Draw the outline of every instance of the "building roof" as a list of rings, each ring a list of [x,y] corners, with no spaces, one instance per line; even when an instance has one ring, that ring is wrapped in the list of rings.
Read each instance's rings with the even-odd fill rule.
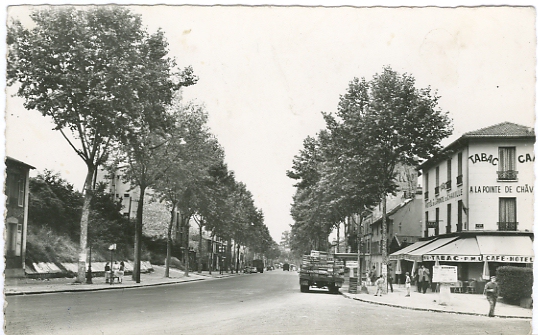
[[[468,144],[470,140],[483,139],[497,139],[501,140],[512,139],[530,139],[534,140],[536,139],[534,128],[521,125],[510,122],[503,122],[498,124],[465,133],[458,139],[442,149],[441,153],[424,162],[418,166],[419,171],[436,164],[438,161],[443,160],[454,151]]]
[[[527,138],[535,137],[534,129],[532,127],[528,127],[509,122],[504,122],[492,126],[483,128],[473,131],[465,133],[462,137],[469,138],[487,138],[491,137],[512,138]]]
[[[24,166],[25,167],[29,169],[34,169],[36,168],[28,164],[13,158],[6,156],[6,163],[13,163]]]

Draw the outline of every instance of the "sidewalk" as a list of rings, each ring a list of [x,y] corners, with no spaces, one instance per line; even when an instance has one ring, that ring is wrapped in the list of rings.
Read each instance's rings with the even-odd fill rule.
[[[483,295],[479,294],[452,293],[450,302],[447,306],[439,305],[439,293],[432,293],[429,289],[425,295],[416,291],[416,286],[412,286],[410,297],[405,297],[406,293],[404,285],[393,284],[394,291],[381,296],[374,296],[376,290],[376,286],[367,286],[369,294],[362,293],[354,294],[349,293],[349,282],[347,279],[340,291],[345,297],[369,303],[396,307],[400,308],[451,313],[486,316],[489,310],[489,303]],[[519,318],[532,319],[532,309],[506,304],[499,298],[495,310],[496,317],[513,318]],[[361,291],[359,286],[358,291]]]
[[[134,282],[129,274],[123,277],[123,283],[120,284],[116,282],[113,284],[105,283],[105,277],[96,277],[92,278],[93,284],[83,284],[74,283],[74,278],[53,278],[48,280],[30,279],[25,278],[19,279],[7,278],[4,282],[4,294],[7,296],[65,292],[90,291],[131,288],[162,285],[178,283],[211,279],[233,276],[238,274],[224,273],[221,276],[217,271],[213,271],[211,275],[206,271],[199,274],[196,272],[189,272],[189,277],[185,277],[184,271],[170,268],[170,278],[164,278],[165,267],[153,265],[154,272],[141,274],[139,283]]]

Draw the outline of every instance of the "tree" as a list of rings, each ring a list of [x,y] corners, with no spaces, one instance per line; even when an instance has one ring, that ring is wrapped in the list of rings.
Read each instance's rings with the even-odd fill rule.
[[[400,75],[389,67],[385,67],[381,74],[374,75],[372,80],[368,82],[363,78],[360,80],[356,78],[350,83],[347,93],[341,97],[336,118],[326,117],[327,123],[333,137],[333,152],[338,154],[329,160],[343,167],[348,179],[353,179],[363,194],[368,194],[375,200],[380,199],[383,206],[382,236],[381,245],[384,265],[388,262],[386,232],[386,196],[396,191],[395,173],[396,167],[400,164],[415,166],[422,160],[430,158],[441,149],[440,141],[450,135],[452,131],[450,118],[438,108],[439,97],[429,87],[420,89],[415,87],[415,79],[409,74]],[[337,146],[340,150],[334,151]]]
[[[55,126],[86,165],[87,171],[84,186],[84,200],[80,222],[79,260],[77,282],[84,282],[87,254],[87,233],[92,193],[92,180],[97,167],[106,161],[110,148],[117,142],[125,142],[143,126],[151,129],[161,125],[165,105],[182,82],[173,78],[171,70],[174,64],[165,57],[166,51],[162,31],[150,36],[142,26],[140,16],[132,14],[127,8],[118,6],[98,6],[85,8],[65,7],[49,7],[33,12],[31,16],[35,26],[28,30],[19,22],[12,22],[8,28],[8,63],[7,67],[8,85],[19,83],[17,95],[23,98],[25,108],[38,110],[44,116],[52,118]]]

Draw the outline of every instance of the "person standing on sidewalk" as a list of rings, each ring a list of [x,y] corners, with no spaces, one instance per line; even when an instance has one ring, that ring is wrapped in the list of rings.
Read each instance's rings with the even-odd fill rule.
[[[428,269],[423,266],[425,265],[421,265],[419,271],[418,269],[419,283],[418,289],[419,287],[419,292],[420,292],[422,288],[422,293],[425,294],[429,285],[429,277],[430,273]]]
[[[390,288],[391,293],[393,293],[393,283],[392,270],[390,266],[389,264],[387,276],[388,284],[387,291],[389,286]]]
[[[110,264],[108,261],[105,265],[105,283],[109,283],[111,276],[111,269]]]
[[[485,294],[490,305],[490,308],[488,316],[493,318],[497,299],[498,298],[499,290],[498,285],[496,282],[496,277],[492,275],[491,280],[491,281],[486,284],[484,290],[484,294]]]
[[[375,296],[382,296],[382,293],[384,288],[385,280],[383,276],[380,276],[375,282],[376,287],[377,287],[376,291]]]
[[[411,279],[409,273],[410,272],[406,272],[406,274],[405,287],[407,292],[406,297],[410,297],[411,285]]]

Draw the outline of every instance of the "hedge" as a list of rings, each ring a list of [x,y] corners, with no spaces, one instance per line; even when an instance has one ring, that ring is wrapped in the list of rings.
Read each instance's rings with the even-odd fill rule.
[[[525,267],[503,266],[496,269],[496,275],[500,290],[500,294],[506,302],[519,303],[520,298],[528,298],[532,296],[533,278],[533,269]]]

